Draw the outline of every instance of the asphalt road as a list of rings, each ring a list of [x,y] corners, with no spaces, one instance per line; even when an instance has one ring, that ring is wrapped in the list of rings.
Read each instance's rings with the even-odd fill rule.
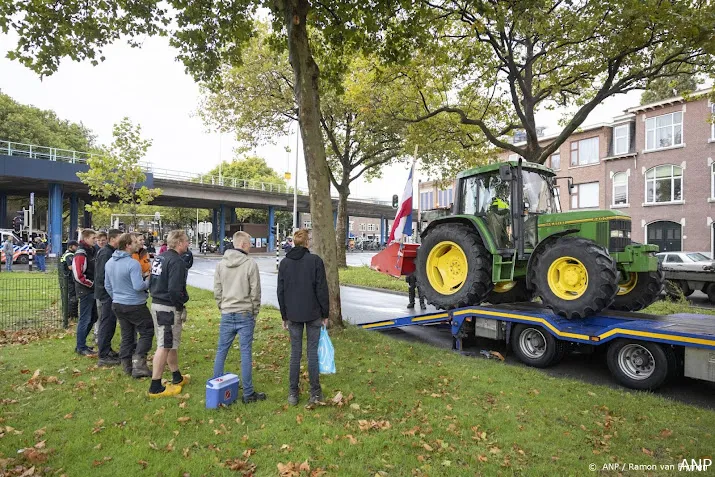
[[[342,286],[341,291],[342,308],[344,317],[350,323],[357,324],[395,318],[408,315],[405,296]],[[616,388],[621,388],[611,376],[605,360],[605,353],[599,352],[592,354],[569,354],[560,364],[542,371],[551,376],[563,377]],[[660,396],[705,408],[715,409],[715,384],[686,378],[682,378],[668,384],[657,392]],[[413,326],[379,332],[398,339],[424,342],[443,348],[452,349],[452,339],[450,330],[445,327]],[[260,257],[255,257],[260,269],[262,289],[262,304],[278,306],[276,294],[276,257]],[[202,258],[197,256],[189,273],[189,284],[196,287],[211,290],[213,286],[213,274],[218,258]],[[501,352],[506,358],[506,362],[511,365],[524,366],[511,355],[504,343],[480,338],[474,346],[466,347],[462,354],[475,359],[485,359],[478,353],[483,349]],[[372,253],[348,253],[348,265],[355,266],[369,264]],[[692,301],[698,306],[706,306],[695,293]],[[436,311],[431,305],[426,312]]]

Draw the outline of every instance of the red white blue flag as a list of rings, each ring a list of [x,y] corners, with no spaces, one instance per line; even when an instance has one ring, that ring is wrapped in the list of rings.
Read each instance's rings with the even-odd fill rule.
[[[412,222],[413,200],[413,176],[415,164],[414,161],[405,185],[395,218],[392,226],[390,232],[388,243],[395,241],[400,241],[403,237],[412,235]]]

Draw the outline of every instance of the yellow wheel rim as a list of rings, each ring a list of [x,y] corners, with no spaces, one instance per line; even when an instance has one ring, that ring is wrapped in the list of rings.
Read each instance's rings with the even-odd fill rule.
[[[633,272],[621,272],[621,276],[622,278],[618,285],[619,287],[617,295],[621,296],[630,293],[634,289],[637,284],[638,280],[638,274]]]
[[[443,295],[450,295],[459,291],[466,281],[468,270],[468,264],[466,255],[460,246],[453,242],[449,241],[445,241],[437,244],[430,252],[427,258],[426,267],[427,277],[430,284],[434,290]]]
[[[505,293],[513,289],[516,284],[516,281],[507,281],[505,282],[499,282],[494,285],[494,292],[499,293]]]
[[[560,257],[552,262],[548,270],[548,274],[547,278],[550,289],[558,298],[566,300],[574,300],[580,298],[585,292],[588,286],[588,272],[585,266],[578,260],[572,257]]]

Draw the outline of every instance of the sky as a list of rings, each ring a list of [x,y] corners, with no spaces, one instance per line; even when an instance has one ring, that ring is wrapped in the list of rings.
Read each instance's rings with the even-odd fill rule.
[[[219,134],[208,130],[196,113],[200,98],[199,87],[175,59],[177,51],[169,45],[167,38],[147,37],[140,48],[132,48],[120,42],[104,49],[106,60],[95,67],[88,62],[77,63],[64,58],[55,74],[42,80],[33,72],[18,63],[5,58],[6,53],[15,46],[16,36],[0,34],[0,90],[19,102],[55,111],[60,118],[82,123],[96,134],[99,144],[112,143],[112,126],[126,116],[142,126],[143,136],[154,141],[146,158],[154,167],[189,172],[204,172],[214,167],[222,160],[231,160],[236,143],[229,133]],[[409,166],[403,164],[385,168],[382,178],[369,183],[358,179],[351,187],[352,197],[390,200],[393,194],[400,195],[407,179]],[[286,169],[295,172],[296,137],[294,132],[291,137],[278,138],[276,146],[261,146],[252,152],[262,157],[281,175]],[[608,100],[591,114],[584,125],[606,122],[621,114],[625,108],[638,104],[640,92],[631,92]],[[538,124],[546,127],[546,134],[558,131],[559,112],[548,112],[537,115]],[[299,162],[299,188],[308,189],[301,150]],[[430,179],[417,171],[415,182]],[[290,158],[285,149],[288,144],[292,150]]]

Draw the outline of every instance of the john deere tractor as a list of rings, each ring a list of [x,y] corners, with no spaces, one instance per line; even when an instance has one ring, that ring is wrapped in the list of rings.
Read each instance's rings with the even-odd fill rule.
[[[485,166],[460,173],[453,214],[433,220],[422,234],[422,243],[417,252],[416,271],[419,284],[428,301],[439,308],[448,309],[488,302],[494,304],[528,301],[537,296],[556,313],[570,319],[578,319],[608,308],[637,312],[657,299],[663,287],[664,279],[656,257],[658,246],[631,243],[631,218],[619,211],[599,210],[560,212],[555,172],[544,166],[519,160]],[[570,178],[565,178],[570,196],[573,185]]]

